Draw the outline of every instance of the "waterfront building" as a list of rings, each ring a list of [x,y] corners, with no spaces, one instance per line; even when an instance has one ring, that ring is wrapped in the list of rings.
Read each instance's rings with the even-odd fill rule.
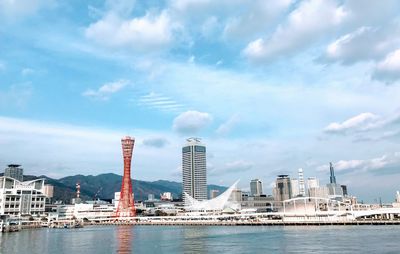
[[[21,182],[23,181],[23,168],[20,167],[22,166],[15,164],[9,164],[7,168],[6,168],[4,172],[4,176],[13,178]]]
[[[184,191],[185,201],[185,210],[191,212],[202,212],[206,213],[211,212],[220,212],[225,209],[230,208],[236,210],[240,210],[240,203],[236,202],[232,200],[232,191],[237,190],[237,186],[238,180],[233,185],[229,187],[226,191],[217,197],[213,199],[207,200],[197,200],[189,195]]]
[[[301,168],[298,169],[299,181],[299,196],[303,196],[303,198],[306,194],[304,178],[303,169]]]
[[[254,212],[269,212],[273,210],[274,206],[274,200],[273,196],[263,194],[261,195],[255,196],[249,195],[244,193],[242,196],[241,205],[241,209],[244,210],[254,210]]]
[[[182,175],[183,179],[182,184],[183,195],[182,196],[185,204],[190,204],[187,201],[187,197],[189,196],[198,201],[207,200],[207,183],[206,160],[206,149],[205,145],[201,143],[200,139],[196,138],[189,138],[185,144],[182,149]]]
[[[45,204],[46,196],[44,193],[44,179],[37,179],[35,180],[22,182],[10,177],[2,176],[0,179],[0,215],[8,215],[16,217],[18,216],[33,215],[43,215],[45,211]]]
[[[148,194],[148,200],[153,201],[151,200],[155,200],[155,195],[153,194]]]
[[[210,199],[216,198],[219,194],[219,190],[212,190],[214,189],[210,190]]]
[[[73,219],[93,221],[108,220],[114,218],[115,212],[116,207],[112,205],[108,204],[97,204],[91,203],[93,204],[86,204],[64,205],[60,205],[53,207],[53,211],[49,212],[49,220],[69,220]]]
[[[334,198],[339,197],[343,197],[343,190],[341,185],[337,184],[335,175],[334,170],[333,164],[330,161],[330,182],[327,186],[329,190],[329,195]],[[346,187],[346,191],[347,193],[347,189]]]
[[[332,162],[330,162],[330,184],[336,184],[336,178],[334,172],[334,170]]]
[[[43,190],[46,197],[46,203],[51,203],[52,199],[54,195],[54,186],[49,184],[45,184],[44,186],[44,190]]]
[[[169,201],[173,200],[172,193],[170,192],[164,192],[161,196],[160,194],[160,199],[163,201]]]
[[[341,185],[343,196],[347,196],[348,195],[347,186],[345,185]]]
[[[327,184],[327,185],[329,192],[329,196],[334,197],[332,198],[338,197],[342,197],[343,195],[343,190],[341,185],[339,184],[333,183],[329,183],[331,184]]]
[[[276,201],[283,201],[292,198],[292,193],[290,181],[290,177],[287,175],[278,175],[277,179],[276,180],[276,186],[274,190],[274,197]]]
[[[257,179],[253,179],[252,181],[251,179],[250,186],[251,195],[254,196],[259,196],[263,194],[262,188],[262,184],[261,180]]]
[[[320,186],[319,181],[316,177],[309,177],[307,180],[307,187],[308,189],[312,188],[316,188]]]
[[[291,190],[292,194],[291,195],[292,197],[296,197],[300,195],[299,188],[299,180],[297,179],[292,179],[290,180]]]
[[[243,192],[239,189],[234,189],[231,194],[230,201],[235,202],[241,202],[242,200]]]
[[[328,198],[329,196],[329,191],[328,187],[324,186],[320,186],[316,187],[312,187],[308,188],[308,191],[309,197]]]

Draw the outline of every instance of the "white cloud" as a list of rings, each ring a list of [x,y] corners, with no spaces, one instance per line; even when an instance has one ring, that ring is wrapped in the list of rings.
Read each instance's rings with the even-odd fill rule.
[[[343,133],[354,130],[367,130],[375,126],[376,126],[380,119],[377,115],[368,112],[366,113],[362,113],[347,120],[341,123],[339,123],[335,122],[328,125],[324,130],[325,132],[330,133]]]
[[[270,28],[274,25],[274,21],[295,1],[289,0],[283,0],[279,1],[271,0],[256,0],[244,3],[240,8],[247,10],[237,15],[233,15],[228,18],[224,28],[224,37],[230,39],[243,40],[247,40],[260,33],[264,33]]]
[[[168,141],[169,148],[160,153],[159,149],[154,148],[157,139],[169,135],[162,132],[156,132],[140,129],[129,129],[124,131],[100,128],[96,126],[80,126],[62,123],[3,117],[0,116],[0,146],[8,148],[1,150],[0,167],[13,163],[22,164],[27,174],[42,175],[61,177],[76,174],[91,174],[110,173],[123,174],[123,163],[121,151],[121,137],[128,135],[132,136],[136,139],[133,158],[134,178],[139,179],[154,180],[154,174],[163,179],[169,177],[169,170],[180,163],[180,147],[175,144],[173,139]]]
[[[308,46],[315,41],[328,30],[334,30],[337,26],[341,24],[346,15],[343,10],[335,0],[308,0],[300,3],[298,8],[292,11],[287,18],[287,22],[279,26],[271,36],[267,38],[259,38],[249,43],[243,52],[246,57],[253,61],[262,61],[293,52],[301,48]]]
[[[202,112],[194,111],[187,111],[182,113],[174,119],[173,124],[173,130],[181,134],[186,135],[196,134],[201,130],[208,126],[212,121],[212,117],[210,114]]]
[[[341,62],[345,64],[351,64],[358,61],[367,60],[375,60],[385,55],[396,47],[400,43],[399,28],[396,26],[385,26],[384,28],[368,27],[363,26],[348,34],[344,35],[329,45],[326,50],[323,60]]]
[[[225,164],[222,168],[218,169],[214,169],[210,174],[214,176],[217,176],[227,174],[231,174],[240,173],[251,170],[253,168],[254,164],[251,162],[244,160],[234,160],[236,161],[229,162]]]
[[[26,83],[14,84],[3,90],[0,90],[0,108],[6,109],[9,108],[15,107],[21,109],[26,107],[32,97],[33,92],[34,90],[32,84],[29,82],[24,82]]]
[[[25,68],[21,70],[21,75],[25,76],[30,75],[35,73],[35,71],[33,69],[29,68]]]
[[[223,123],[217,128],[216,133],[219,135],[225,135],[227,134],[240,122],[240,118],[238,114],[234,114],[236,115],[231,116],[227,121]]]
[[[156,109],[167,112],[175,112],[180,111],[182,110],[184,105],[182,104],[177,103],[176,101],[171,98],[158,93],[151,92],[148,94],[144,95],[140,97],[138,101],[138,105],[143,106],[147,106],[145,107]]]
[[[99,88],[97,90],[89,89],[82,93],[83,96],[89,97],[102,100],[108,100],[112,94],[118,92],[124,88],[129,84],[129,81],[125,80],[120,80],[113,82],[104,84]]]
[[[400,79],[400,49],[399,49],[395,51],[394,51],[387,55],[385,59],[380,62],[376,65],[375,70],[373,74],[373,78],[385,81],[389,83],[395,82],[396,81]]]
[[[131,19],[123,19],[113,13],[109,13],[102,19],[90,25],[85,31],[86,37],[104,46],[116,48],[127,48],[147,52],[162,49],[168,46],[173,40],[173,31],[174,26],[171,22],[170,18],[166,12],[163,12],[159,15],[155,15],[148,13],[144,16]]]
[[[394,153],[382,155],[382,156],[370,159],[358,160],[340,160],[334,163],[333,164],[335,171],[340,172],[345,172],[366,171],[373,171],[378,174],[380,173],[385,174],[384,170],[389,170],[396,167],[400,167],[400,152],[394,152]],[[318,171],[329,171],[329,165],[322,165],[317,168]],[[396,173],[400,173],[399,169]]]
[[[150,147],[161,148],[165,147],[169,142],[166,138],[162,137],[151,137],[144,139],[142,143],[144,144],[143,145]]]
[[[20,2],[22,1],[8,0],[0,0],[0,20],[2,16],[3,17],[7,18],[9,20],[17,20],[24,17],[35,14],[38,10],[43,9],[41,8],[51,7],[55,5],[55,2],[52,0],[32,0],[26,1]]]

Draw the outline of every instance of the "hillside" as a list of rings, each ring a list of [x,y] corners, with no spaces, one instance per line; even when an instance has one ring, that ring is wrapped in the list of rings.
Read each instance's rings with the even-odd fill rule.
[[[85,176],[81,175],[68,176],[60,179],[54,179],[44,176],[38,176],[41,178],[45,178],[47,183],[55,186],[54,193],[54,200],[61,200],[68,203],[75,195],[75,187],[77,182],[79,182],[81,186],[81,197],[85,200],[93,200],[97,192],[97,197],[104,200],[110,200],[114,198],[114,193],[120,191],[122,179],[122,176],[110,173],[93,176],[94,175],[89,175]],[[132,182],[134,195],[136,200],[146,200],[148,195],[153,193],[156,198],[159,198],[161,193],[166,192],[171,192],[174,198],[178,198],[181,196],[182,188],[181,183],[177,182],[162,180],[153,181],[151,182],[132,179]],[[215,185],[209,185],[207,190],[214,189],[219,190],[221,194],[226,188],[226,187]],[[29,180],[39,178],[35,176],[30,176],[26,175],[23,180]]]

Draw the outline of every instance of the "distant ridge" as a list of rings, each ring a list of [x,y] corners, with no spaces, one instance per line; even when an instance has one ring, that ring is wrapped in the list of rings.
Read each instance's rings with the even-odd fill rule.
[[[59,179],[55,179],[44,176],[40,176],[24,175],[24,180],[32,180],[38,178],[45,178],[47,183],[55,186],[54,195],[54,200],[61,200],[66,203],[69,203],[72,198],[75,197],[75,186],[78,181],[81,186],[81,197],[85,200],[93,200],[97,192],[97,197],[104,200],[110,200],[114,198],[114,193],[120,191],[122,179],[123,176],[112,173],[106,173],[94,176],[92,175],[77,175],[64,177]],[[147,200],[148,194],[154,194],[155,198],[159,198],[161,193],[166,192],[171,192],[174,198],[181,197],[182,187],[181,183],[177,182],[164,180],[150,181],[144,181],[132,179],[133,190],[135,198],[135,200]],[[228,188],[216,185],[208,185],[208,194],[210,189],[214,189],[222,192]]]

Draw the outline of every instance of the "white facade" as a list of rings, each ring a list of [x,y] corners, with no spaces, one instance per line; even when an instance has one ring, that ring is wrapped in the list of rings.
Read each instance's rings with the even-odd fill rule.
[[[305,184],[304,179],[303,169],[301,168],[298,169],[299,181],[299,195],[302,196],[306,196]]]
[[[207,183],[206,160],[206,149],[205,145],[201,143],[199,139],[191,138],[187,140],[187,144],[183,146],[182,151],[182,175],[183,179],[182,184],[182,191],[197,200],[207,200]],[[186,195],[182,194],[185,203],[187,202]]]
[[[251,195],[254,196],[259,196],[263,194],[262,185],[262,184],[261,180],[257,179],[253,179],[252,181],[251,179],[250,186]]]
[[[165,201],[169,201],[173,200],[173,197],[171,192],[164,192],[161,196],[160,194],[160,199]]]
[[[316,177],[309,177],[307,180],[307,187],[308,189],[313,188],[318,188],[320,186],[319,181]]]
[[[238,209],[240,208],[240,204],[236,202],[232,201],[230,201],[231,199],[232,192],[237,189],[237,185],[238,181],[237,181],[223,193],[217,197],[213,199],[200,201],[195,199],[189,195],[185,192],[184,193],[185,198],[186,202],[185,206],[185,210],[190,211],[210,212],[221,211],[225,209],[226,208],[231,208]]]
[[[54,186],[49,184],[45,184],[44,187],[44,194],[45,194],[47,198],[53,198],[54,194]]]
[[[296,197],[299,196],[300,192],[299,191],[299,180],[295,179],[291,179],[290,181],[291,187],[292,197]]]
[[[329,188],[324,186],[320,186],[322,187],[313,187],[308,189],[310,198],[311,197],[326,198],[330,197],[329,196]]]
[[[40,179],[29,181],[21,182],[13,178],[4,176],[0,178],[0,214],[4,215],[5,214],[16,217],[22,215],[40,215],[44,214],[45,208],[45,202],[46,196],[44,193],[44,179]]]
[[[210,199],[216,198],[219,194],[219,191],[217,190],[210,190]]]
[[[82,220],[86,219],[90,221],[100,220],[105,219],[109,219],[113,217],[115,213],[116,208],[112,205],[107,205],[85,204],[76,204],[74,205],[61,205],[57,206],[56,211],[51,214],[50,217],[56,220],[64,220],[75,219]]]

